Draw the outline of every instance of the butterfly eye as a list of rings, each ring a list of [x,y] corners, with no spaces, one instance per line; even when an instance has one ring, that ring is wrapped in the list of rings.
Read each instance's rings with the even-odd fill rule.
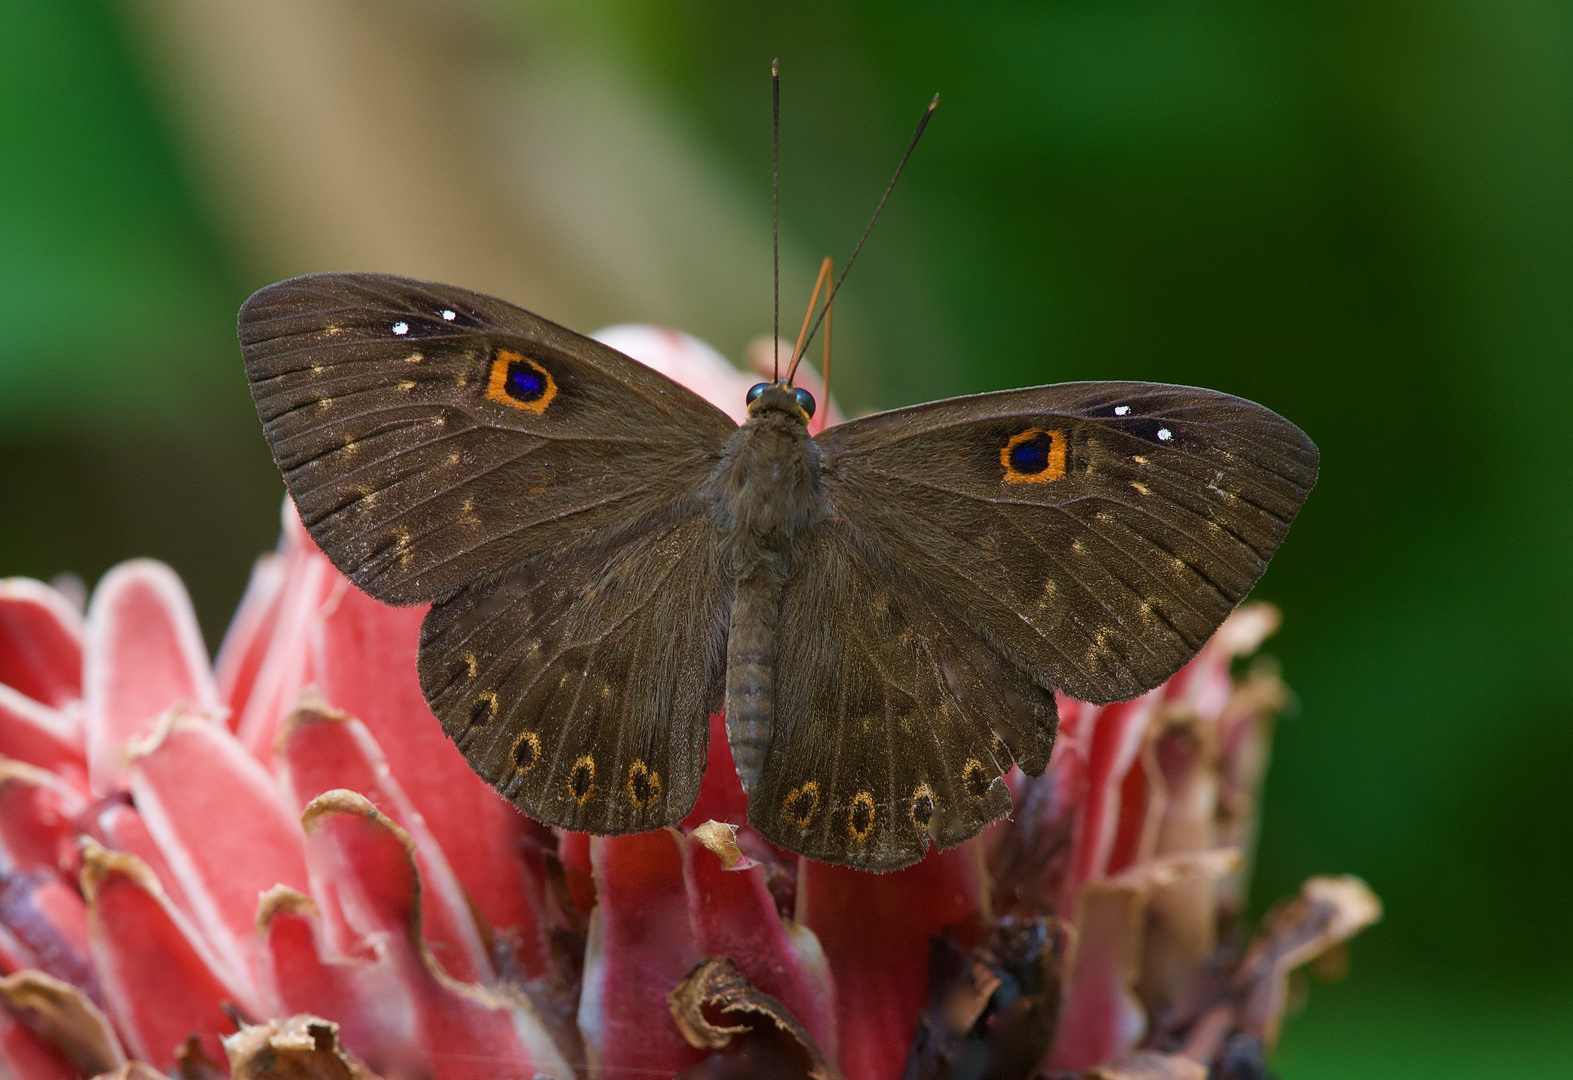
[[[763,383],[759,383],[750,388],[746,396],[746,403],[751,404],[762,394],[769,384]]]
[[[812,417],[815,411],[815,402],[813,396],[807,391],[801,388],[797,388],[794,393],[795,399],[799,407],[803,409],[807,416]]]

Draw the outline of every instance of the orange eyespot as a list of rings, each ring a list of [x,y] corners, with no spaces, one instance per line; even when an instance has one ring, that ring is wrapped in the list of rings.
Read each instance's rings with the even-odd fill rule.
[[[624,789],[629,798],[637,808],[646,809],[654,805],[661,795],[662,787],[659,773],[651,769],[641,760],[636,760],[630,766]]]
[[[1067,442],[1063,431],[1030,428],[1011,437],[1000,451],[999,459],[1004,471],[1003,481],[1010,483],[1047,483],[1063,478],[1066,470]]]
[[[974,758],[968,760],[965,764],[962,773],[963,786],[972,797],[980,799],[987,793],[992,785],[993,779],[980,760]]]
[[[593,757],[589,755],[583,755],[574,762],[569,772],[568,781],[569,791],[575,802],[582,806],[587,802],[594,789],[595,765]]]
[[[910,814],[914,825],[921,831],[928,831],[933,816],[935,805],[932,791],[927,783],[921,783],[914,789],[910,802]]]
[[[849,838],[855,842],[860,842],[866,839],[873,829],[876,816],[876,808],[871,792],[863,791],[857,793],[852,799],[847,812],[847,830]]]
[[[515,741],[511,750],[511,757],[520,775],[528,773],[538,764],[541,754],[541,745],[538,737],[534,732],[524,731]]]
[[[808,781],[788,794],[783,803],[783,810],[788,819],[801,828],[807,828],[818,806],[819,798],[819,786],[817,782]]]
[[[490,724],[497,716],[499,705],[498,698],[495,692],[489,691],[483,691],[472,701],[469,717],[469,723],[471,727],[482,727]]]
[[[557,393],[557,386],[551,375],[543,366],[515,351],[500,349],[493,360],[485,395],[488,400],[539,415],[543,413]]]

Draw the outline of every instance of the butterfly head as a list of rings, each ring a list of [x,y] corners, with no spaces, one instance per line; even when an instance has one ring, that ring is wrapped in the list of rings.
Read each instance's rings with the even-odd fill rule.
[[[755,384],[747,393],[746,400],[750,417],[757,417],[766,412],[780,412],[793,416],[805,424],[814,415],[815,403],[813,396],[806,390],[792,386],[791,381],[782,381]]]

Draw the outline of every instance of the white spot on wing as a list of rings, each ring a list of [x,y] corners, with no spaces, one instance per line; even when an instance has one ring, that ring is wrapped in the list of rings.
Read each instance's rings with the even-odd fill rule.
[[[453,321],[456,317],[456,312],[450,309],[445,309],[441,311],[441,318],[445,321]]]
[[[1121,405],[1114,408],[1114,415],[1119,416],[1126,416],[1130,411],[1130,407],[1125,405]]]
[[[1157,438],[1161,441],[1171,441],[1173,437],[1172,432],[1167,427],[1158,429],[1157,433]]]
[[[408,333],[409,327],[407,323],[403,321],[398,321],[393,324],[392,331],[395,336],[402,336]]]

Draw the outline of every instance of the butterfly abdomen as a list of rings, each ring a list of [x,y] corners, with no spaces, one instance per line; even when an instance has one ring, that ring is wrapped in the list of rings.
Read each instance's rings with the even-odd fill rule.
[[[753,792],[770,743],[774,714],[774,638],[779,615],[782,589],[781,583],[762,573],[738,582],[729,629],[725,703],[728,739],[737,773],[746,791]]]

